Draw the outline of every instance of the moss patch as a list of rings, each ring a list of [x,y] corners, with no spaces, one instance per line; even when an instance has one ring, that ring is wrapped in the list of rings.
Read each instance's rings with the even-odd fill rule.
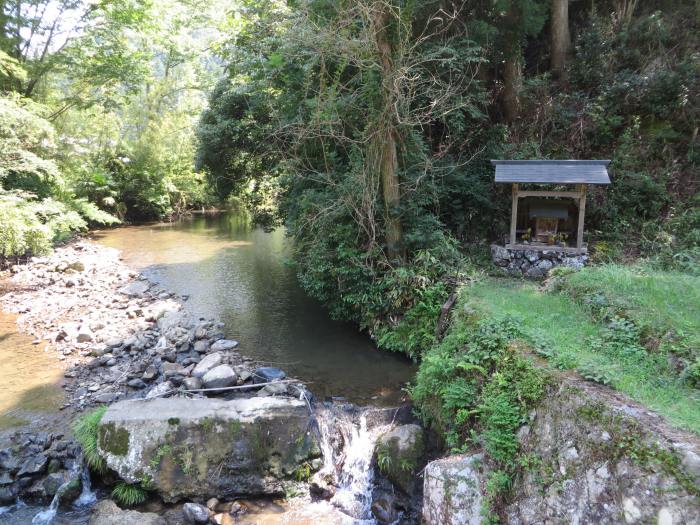
[[[99,438],[100,448],[106,452],[118,456],[124,456],[128,453],[129,447],[129,440],[130,436],[129,431],[121,427],[117,427],[112,423],[107,423],[100,426],[99,431]]]

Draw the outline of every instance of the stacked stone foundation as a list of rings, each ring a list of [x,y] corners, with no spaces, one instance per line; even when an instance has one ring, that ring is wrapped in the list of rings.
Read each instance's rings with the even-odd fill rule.
[[[513,249],[493,244],[491,248],[491,255],[494,264],[500,268],[507,275],[537,279],[546,277],[552,269],[561,266],[565,266],[579,269],[586,265],[588,258],[588,254],[575,254],[554,250]]]

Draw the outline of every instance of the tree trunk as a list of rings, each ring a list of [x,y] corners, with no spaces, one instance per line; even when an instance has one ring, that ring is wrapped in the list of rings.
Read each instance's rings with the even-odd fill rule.
[[[519,117],[520,104],[519,95],[522,85],[522,14],[519,0],[511,0],[505,19],[505,25],[503,36],[505,41],[504,50],[504,62],[503,77],[504,87],[502,96],[504,116],[507,123],[511,123]]]
[[[400,189],[399,185],[396,134],[396,120],[393,113],[396,94],[393,82],[394,73],[393,69],[392,48],[387,29],[390,21],[390,12],[386,5],[381,1],[376,3],[373,24],[374,34],[382,72],[382,91],[383,107],[377,123],[380,129],[374,134],[376,145],[375,151],[378,157],[378,166],[380,174],[385,208],[386,237],[387,253],[390,259],[400,259],[403,255],[401,244],[402,238],[402,228],[398,212],[398,207],[400,203]]]
[[[522,86],[522,66],[520,56],[515,55],[507,57],[504,63],[503,79],[504,83],[503,98],[503,104],[504,114],[506,122],[510,123],[516,120],[519,115],[520,107],[519,93]]]
[[[566,82],[566,65],[571,46],[568,14],[569,0],[552,0],[551,21],[551,69],[554,78],[559,81]]]

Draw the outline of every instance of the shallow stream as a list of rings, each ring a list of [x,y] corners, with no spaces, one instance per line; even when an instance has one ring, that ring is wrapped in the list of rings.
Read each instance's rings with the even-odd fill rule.
[[[267,232],[252,226],[243,213],[226,213],[214,215],[197,215],[174,222],[121,228],[95,233],[95,240],[121,250],[126,262],[169,290],[188,297],[187,308],[197,315],[223,321],[227,336],[239,340],[241,353],[262,363],[284,369],[287,373],[306,382],[318,397],[341,396],[357,404],[390,405],[399,401],[403,387],[415,374],[415,366],[401,355],[378,351],[367,335],[350,324],[333,321],[319,303],[308,297],[298,284],[294,268],[290,265],[291,247],[283,229]]]

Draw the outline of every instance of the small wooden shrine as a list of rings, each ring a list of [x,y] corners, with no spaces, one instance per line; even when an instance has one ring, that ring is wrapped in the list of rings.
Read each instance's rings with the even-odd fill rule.
[[[551,250],[574,254],[582,254],[588,252],[583,240],[587,185],[606,185],[611,183],[607,169],[610,160],[491,160],[496,169],[495,178],[496,183],[512,183],[512,209],[509,236],[505,248],[511,250]]]

